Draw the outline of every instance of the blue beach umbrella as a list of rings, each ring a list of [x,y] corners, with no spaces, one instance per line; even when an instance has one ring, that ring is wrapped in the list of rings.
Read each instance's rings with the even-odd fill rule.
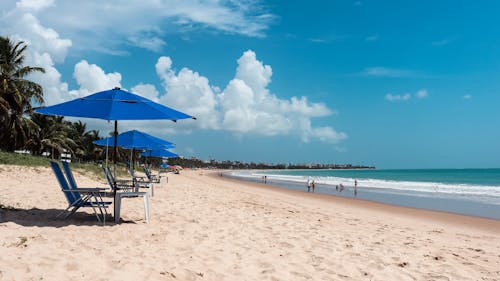
[[[154,150],[149,150],[142,153],[141,152],[141,156],[148,157],[167,158],[178,157],[178,155],[172,152],[165,149],[152,149]]]
[[[182,119],[197,118],[157,103],[135,94],[128,92],[116,87],[116,88],[100,92],[59,104],[51,106],[38,108],[35,112],[48,115],[65,116],[102,119],[110,121],[114,119],[114,152],[113,161],[115,165],[115,176],[116,174],[117,150],[118,120],[169,120],[176,121]],[[115,192],[116,194],[116,181],[115,184]]]
[[[146,133],[135,130],[132,130],[119,134],[117,138],[117,146],[127,149],[131,149],[131,158],[132,170],[134,167],[132,158],[135,149],[143,149],[166,148],[173,148],[174,144],[170,142],[153,136]],[[92,142],[97,145],[103,146],[107,146],[114,142],[115,136],[103,139]]]
[[[165,149],[151,149],[153,150],[148,150],[142,153],[141,152],[141,156],[146,157],[152,157],[166,159],[164,158],[169,158],[178,157],[178,155],[172,152]],[[168,168],[169,166],[168,164],[164,163],[162,164],[160,164],[160,168]]]
[[[117,146],[128,149],[137,149],[160,148],[173,148],[174,144],[170,142],[136,130],[131,130],[118,135]],[[102,146],[106,146],[110,143],[114,143],[115,138],[114,136],[103,139],[97,140],[92,143]]]

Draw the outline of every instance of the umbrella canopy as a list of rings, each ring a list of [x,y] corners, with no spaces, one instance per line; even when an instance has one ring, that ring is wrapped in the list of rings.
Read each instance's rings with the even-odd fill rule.
[[[174,144],[170,142],[136,130],[132,130],[119,134],[117,138],[117,146],[128,149],[135,149],[168,148],[173,148]],[[92,142],[97,145],[103,146],[107,146],[114,143],[115,137],[110,137],[103,139]]]
[[[142,153],[141,152],[141,156],[148,157],[166,158],[177,157],[178,155],[165,149],[156,149],[152,150],[149,150]]]
[[[108,120],[114,120],[114,152],[113,161],[115,165],[114,171],[116,179],[117,145],[118,125],[117,120],[157,120],[164,119],[176,121],[180,119],[195,118],[191,116],[132,93],[128,92],[116,87],[116,88],[96,93],[91,95],[55,105],[36,109],[35,112],[48,115],[67,116],[89,118],[94,118]],[[114,182],[114,191],[116,199],[116,182]]]
[[[123,90],[119,88],[113,88],[115,89],[99,92],[91,95],[55,105],[37,109],[35,112],[48,115],[68,116],[90,118],[94,118],[108,120],[151,120],[166,119],[175,121],[181,119],[194,118],[191,116],[160,104],[154,102],[150,100]]]

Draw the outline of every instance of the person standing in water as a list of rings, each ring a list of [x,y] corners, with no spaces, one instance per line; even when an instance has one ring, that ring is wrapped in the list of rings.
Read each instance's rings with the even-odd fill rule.
[[[313,179],[311,185],[312,190],[313,194],[315,190],[315,182]]]
[[[356,198],[357,194],[357,183],[358,185],[357,180],[355,180],[354,183],[354,195]]]

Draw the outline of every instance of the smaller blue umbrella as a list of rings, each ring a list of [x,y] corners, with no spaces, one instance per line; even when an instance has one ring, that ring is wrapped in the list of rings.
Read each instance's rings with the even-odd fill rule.
[[[174,144],[170,142],[136,130],[132,130],[119,134],[117,141],[117,146],[128,149],[151,149],[158,148],[156,149],[165,148],[173,148]],[[98,140],[93,142],[94,144],[102,146],[107,146],[114,143],[114,137],[109,137],[104,139]]]
[[[141,156],[148,157],[167,158],[179,157],[178,156],[178,155],[172,152],[165,149],[152,149],[154,150],[149,150],[142,153],[141,152]]]

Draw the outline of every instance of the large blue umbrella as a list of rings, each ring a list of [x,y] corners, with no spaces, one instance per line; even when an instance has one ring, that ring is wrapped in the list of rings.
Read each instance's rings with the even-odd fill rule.
[[[166,119],[175,121],[181,119],[194,118],[191,116],[152,101],[143,97],[130,93],[119,88],[114,89],[100,92],[84,97],[52,106],[37,109],[35,112],[50,115],[67,116],[93,118],[108,120],[151,120]]]
[[[172,152],[165,149],[152,149],[154,150],[149,150],[142,153],[141,152],[141,156],[150,157],[165,158],[178,157],[178,155]]]
[[[174,144],[170,142],[136,130],[131,130],[118,135],[117,146],[124,148],[131,149],[137,149],[160,148],[173,148]],[[104,146],[114,143],[114,136],[92,142],[97,145]]]
[[[55,105],[36,109],[35,112],[48,115],[66,116],[90,118],[94,118],[108,120],[114,120],[114,155],[113,159],[115,166],[115,172],[116,174],[117,151],[118,120],[153,120],[166,119],[176,121],[180,119],[194,118],[194,117],[152,101],[143,97],[128,92],[116,87],[116,88],[96,93],[91,95]],[[116,181],[113,188],[116,194]]]

